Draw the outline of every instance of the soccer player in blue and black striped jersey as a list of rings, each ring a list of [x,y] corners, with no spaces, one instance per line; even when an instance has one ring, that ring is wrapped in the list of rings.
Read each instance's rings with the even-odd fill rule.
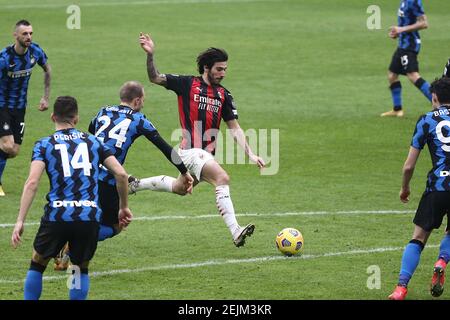
[[[437,262],[435,263],[431,286],[431,294],[436,297],[442,295],[444,282],[444,272],[447,264],[450,260],[450,227],[449,223],[450,205],[450,78],[443,77],[431,84],[432,100],[434,110],[420,117],[416,125],[408,155],[403,168],[402,186],[399,195],[401,201],[405,203],[409,201],[410,189],[410,182],[421,151],[427,144],[430,153],[433,167],[429,172],[425,191],[422,196],[413,221],[415,225],[412,239],[405,248],[402,259],[398,284],[394,291],[388,298],[394,300],[402,300],[406,297],[408,284],[419,262],[422,251],[433,229],[437,229],[441,226],[444,216],[447,216],[447,223],[446,234],[442,240]]]
[[[178,179],[166,176],[159,176],[146,179],[146,183],[152,185],[153,190],[172,192],[182,195],[192,192],[193,179],[176,151],[161,137],[156,129],[141,111],[144,105],[145,95],[144,88],[140,83],[133,81],[128,81],[120,88],[120,104],[103,107],[92,121],[88,130],[97,137],[109,148],[120,163],[124,163],[129,148],[138,137],[144,136],[156,146],[179,171],[180,175]],[[107,170],[102,170],[99,175],[99,199],[103,214],[100,228],[99,241],[112,237],[121,232],[122,228],[118,221],[117,214],[119,207],[119,200],[116,188],[116,178]]]
[[[78,109],[76,100],[72,97],[65,96],[56,98],[52,119],[57,127],[55,133],[36,142],[33,151],[30,172],[23,190],[18,218],[12,234],[12,244],[15,248],[20,243],[26,217],[36,193],[41,176],[46,171],[50,181],[50,190],[46,198],[48,202],[45,206],[40,226],[34,241],[34,247],[30,267],[26,277],[24,289],[24,296],[26,300],[39,300],[42,290],[42,276],[50,259],[56,256],[68,241],[71,251],[71,260],[74,266],[75,274],[75,283],[69,291],[70,299],[86,299],[89,289],[88,265],[96,250],[101,212],[98,201],[98,180],[100,173],[100,164],[106,166],[116,179],[118,192],[120,200],[120,210],[117,211],[119,222],[125,226],[131,222],[132,214],[128,207],[127,174],[110,150],[101,143],[95,136],[79,131],[75,127],[78,121]]]
[[[401,0],[398,12],[398,26],[391,26],[389,36],[393,39],[398,39],[398,47],[393,56],[389,69],[388,76],[393,104],[393,109],[381,114],[382,117],[388,116],[401,117],[404,115],[402,100],[402,87],[399,79],[399,75],[406,75],[411,82],[418,88],[429,101],[431,101],[430,84],[419,75],[419,66],[417,57],[421,47],[421,39],[418,31],[428,27],[427,19],[423,7],[422,0]]]
[[[7,47],[0,52],[0,196],[5,196],[2,185],[2,175],[5,168],[7,159],[17,156],[23,139],[25,124],[24,120],[27,103],[27,97],[28,85],[32,72],[33,67],[37,64],[41,66],[44,71],[44,94],[40,102],[39,109],[41,112],[47,110],[50,91],[50,86],[51,70],[45,53],[37,44],[32,42],[33,29],[30,23],[25,20],[21,20],[16,23],[14,33],[15,43]]]

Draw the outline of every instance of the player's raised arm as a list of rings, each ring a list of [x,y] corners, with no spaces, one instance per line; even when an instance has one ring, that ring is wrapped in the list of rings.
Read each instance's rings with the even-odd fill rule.
[[[51,73],[51,68],[50,66],[47,62],[46,64],[42,66],[42,67],[44,71],[44,94],[40,101],[39,109],[40,111],[44,111],[48,109],[49,99],[50,93]]]
[[[265,167],[265,163],[263,159],[257,155],[254,154],[249,145],[247,141],[244,133],[237,120],[235,118],[234,120],[230,120],[226,122],[227,125],[233,137],[249,157],[249,159],[253,162],[261,169]]]
[[[147,54],[147,71],[149,80],[153,83],[164,86],[166,85],[167,81],[165,74],[160,74],[156,67],[154,63],[154,51],[155,45],[149,34],[144,34],[141,32],[139,37],[139,41],[142,48]]]
[[[29,176],[24,186],[22,195],[20,203],[20,207],[19,212],[15,226],[12,234],[11,241],[13,247],[15,248],[19,245],[24,228],[24,224],[27,215],[37,191],[40,178],[45,169],[45,162],[36,160],[31,163]]]

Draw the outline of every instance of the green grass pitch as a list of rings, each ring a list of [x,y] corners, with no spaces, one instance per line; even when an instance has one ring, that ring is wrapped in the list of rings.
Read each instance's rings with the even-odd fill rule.
[[[25,18],[33,23],[35,41],[46,51],[53,70],[51,100],[60,95],[74,95],[80,103],[80,128],[87,130],[88,123],[102,105],[118,103],[118,87],[127,80],[138,80],[145,85],[147,96],[144,111],[165,138],[174,145],[170,135],[178,126],[177,102],[174,93],[149,83],[146,73],[145,56],[138,43],[139,31],[151,33],[156,43],[155,62],[163,73],[196,74],[195,57],[202,49],[213,46],[226,48],[230,56],[227,78],[222,83],[233,93],[239,113],[239,122],[244,129],[279,130],[279,169],[276,175],[261,175],[254,165],[224,164],[231,177],[231,193],[240,224],[255,222],[255,232],[243,248],[236,248],[215,206],[214,190],[207,184],[200,184],[191,196],[183,197],[163,193],[145,192],[130,197],[130,206],[137,220],[123,234],[100,243],[90,266],[91,280],[89,299],[386,299],[396,283],[402,252],[413,231],[412,217],[425,186],[426,174],[432,164],[427,151],[423,152],[413,179],[411,202],[404,206],[397,197],[401,181],[401,168],[406,157],[415,123],[419,116],[430,109],[430,105],[413,85],[402,77],[406,116],[401,119],[380,119],[379,114],[392,108],[386,70],[397,43],[387,37],[388,27],[396,23],[397,0],[309,0],[137,1],[77,0],[81,10],[81,30],[71,30],[66,27],[68,1],[0,1],[0,43],[2,48],[12,43],[12,27],[17,20]],[[53,131],[49,112],[41,113],[36,109],[44,89],[41,69],[35,67],[30,86],[24,142],[19,156],[8,162],[3,181],[7,196],[0,200],[0,299],[23,299],[23,283],[29,264],[36,225],[26,226],[22,245],[16,251],[10,246],[11,226],[17,215],[22,188],[27,176],[33,142]],[[439,76],[448,57],[448,39],[450,2],[442,0],[424,2],[430,26],[421,32],[423,46],[419,57],[421,74],[428,82]],[[164,174],[176,176],[177,172],[156,148],[141,137],[130,150],[125,167],[128,172],[140,177]],[[408,299],[430,299],[429,282],[444,226],[432,235],[409,287]],[[286,227],[299,228],[305,239],[303,257],[283,258],[274,246],[276,233]],[[41,299],[67,299],[66,274],[54,272],[49,264]],[[39,222],[49,182],[44,176],[27,222]],[[381,8],[381,30],[369,30],[366,25],[368,6],[374,4]],[[379,266],[381,288],[368,289],[372,274],[367,271],[370,266]],[[446,290],[440,299],[449,299],[450,293]]]

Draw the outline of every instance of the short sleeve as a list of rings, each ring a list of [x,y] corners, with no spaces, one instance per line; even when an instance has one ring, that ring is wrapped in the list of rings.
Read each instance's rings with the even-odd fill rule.
[[[419,17],[424,15],[425,14],[423,6],[422,0],[415,0],[413,3],[413,13],[415,17]]]
[[[238,115],[235,103],[233,98],[230,92],[226,90],[225,91],[225,98],[223,107],[222,112],[222,117],[224,121],[228,121],[236,119],[238,119]]]
[[[173,91],[179,96],[183,94],[183,92],[189,92],[189,87],[192,82],[192,76],[183,76],[172,74],[166,74],[167,83],[165,84],[166,89]]]
[[[36,46],[36,50],[35,54],[37,59],[37,63],[41,66],[44,66],[47,62],[48,59],[46,54],[43,50],[43,49],[38,46]]]
[[[143,115],[142,116],[139,121],[138,128],[138,133],[147,137],[147,138],[151,136],[157,131],[153,124]]]
[[[99,145],[99,155],[100,163],[102,163],[110,156],[114,155],[114,154],[110,148],[105,144],[101,143],[99,139],[97,138],[95,138],[97,141]]]
[[[34,160],[43,161],[45,160],[45,149],[43,145],[43,142],[40,140],[35,143],[32,153],[32,157],[31,161],[36,161]]]
[[[422,150],[426,144],[428,132],[429,125],[426,121],[426,116],[424,115],[419,118],[419,119],[416,124],[415,130],[412,139],[411,146],[417,149]]]

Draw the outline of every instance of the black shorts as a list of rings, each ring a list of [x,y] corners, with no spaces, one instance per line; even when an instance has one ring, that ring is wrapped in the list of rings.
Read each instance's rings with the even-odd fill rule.
[[[13,135],[15,143],[20,145],[22,144],[25,128],[25,121],[24,123],[25,115],[25,109],[10,109],[6,107],[2,107],[4,108],[0,108],[0,137],[11,135]]]
[[[437,229],[441,226],[444,216],[450,214],[450,191],[445,191],[441,192],[434,192],[424,193],[421,199],[415,216],[413,220],[414,224],[418,225],[427,231],[432,231],[433,229]],[[447,231],[449,226],[447,217]]]
[[[408,73],[419,72],[419,64],[417,58],[417,53],[413,51],[398,48],[393,55],[389,69],[392,72],[396,74],[406,75]]]
[[[106,225],[111,227],[119,223],[118,217],[119,207],[119,196],[115,185],[111,185],[102,181],[99,181],[99,188],[98,186],[99,194],[99,204],[102,211],[101,224]]]
[[[35,251],[45,259],[58,256],[57,255],[68,241],[69,245],[71,262],[75,265],[79,265],[84,262],[89,261],[93,258],[97,247],[99,228],[98,222],[85,222],[81,221],[69,222],[55,222],[41,221],[41,223],[33,244]]]

